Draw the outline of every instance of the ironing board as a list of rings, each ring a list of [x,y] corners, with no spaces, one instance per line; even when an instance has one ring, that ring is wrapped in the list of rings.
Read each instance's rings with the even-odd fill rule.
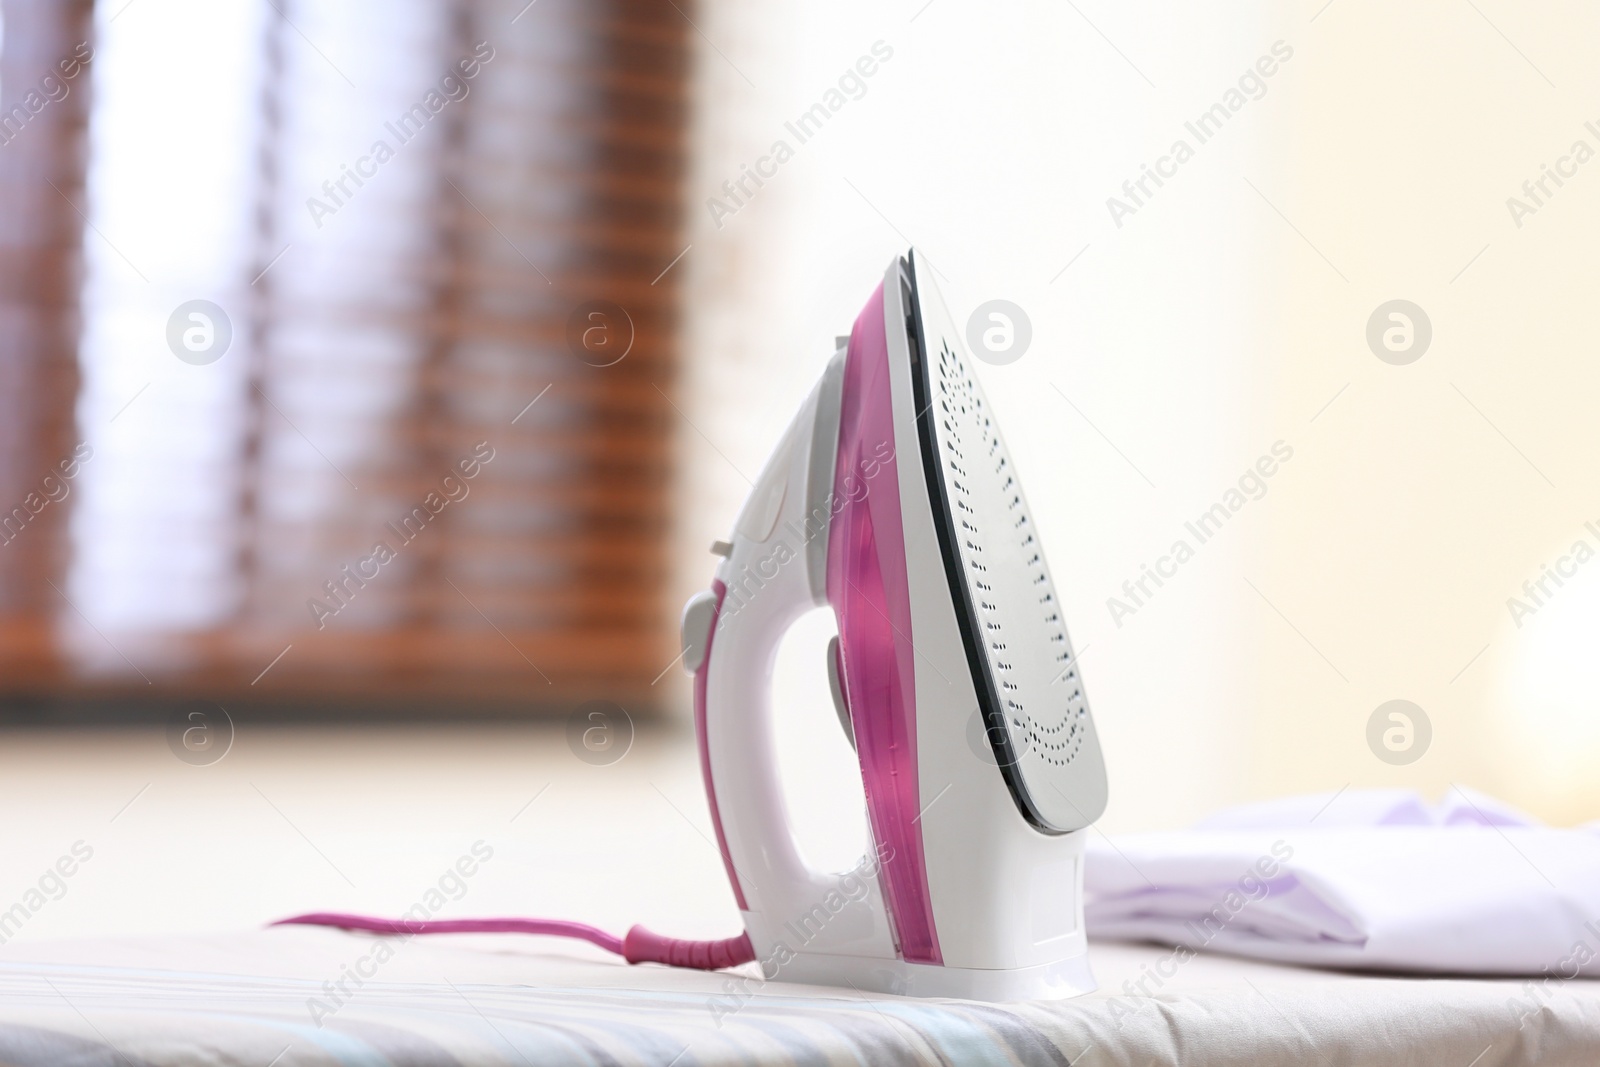
[[[1176,963],[1169,949],[1097,943],[1092,956],[1102,992],[1066,1002],[1000,1006],[961,1001],[913,1000],[648,966],[630,968],[584,946],[513,937],[466,936],[393,942],[308,927],[207,936],[13,943],[0,950],[0,1064],[34,1067],[65,1064],[116,1067],[301,1067],[305,1065],[478,1065],[949,1064],[1087,1065],[1392,1064],[1488,1067],[1511,1064],[1592,1064],[1600,1062],[1600,981],[1551,981],[1540,988],[1515,982],[1342,975],[1206,956]]]

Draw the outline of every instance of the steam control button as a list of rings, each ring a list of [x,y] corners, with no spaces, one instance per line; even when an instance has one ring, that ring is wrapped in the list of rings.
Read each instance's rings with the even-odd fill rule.
[[[829,686],[836,713],[846,737],[854,749],[855,741],[852,722],[845,695],[841,669],[839,638],[835,636],[830,640],[826,655]]]

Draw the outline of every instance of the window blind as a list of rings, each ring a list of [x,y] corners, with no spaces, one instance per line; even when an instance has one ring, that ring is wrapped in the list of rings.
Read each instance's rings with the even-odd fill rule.
[[[29,19],[63,23],[29,55],[50,54],[77,31],[92,42],[91,85],[38,149],[67,178],[37,192],[41,161],[7,176],[57,221],[29,247],[56,273],[7,266],[5,301],[40,324],[17,366],[48,379],[6,441],[5,487],[13,494],[80,442],[90,449],[62,505],[0,553],[7,625],[2,685],[12,697],[133,703],[196,698],[318,710],[542,711],[600,697],[648,714],[655,679],[676,652],[666,594],[675,325],[690,26],[674,6],[631,2],[407,2],[379,5],[177,3],[80,8],[74,31],[59,8],[6,2],[5,81],[11,83],[13,26]]]

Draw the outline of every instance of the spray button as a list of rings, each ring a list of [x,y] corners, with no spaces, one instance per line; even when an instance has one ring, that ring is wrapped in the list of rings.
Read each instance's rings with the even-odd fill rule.
[[[689,600],[685,607],[682,619],[681,634],[683,653],[682,661],[687,671],[692,674],[698,672],[705,662],[712,628],[716,613],[717,601],[715,594],[709,591],[703,591]]]

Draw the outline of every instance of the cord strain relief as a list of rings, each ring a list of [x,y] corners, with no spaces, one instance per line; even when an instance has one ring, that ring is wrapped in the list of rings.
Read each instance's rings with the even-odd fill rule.
[[[705,970],[717,970],[753,961],[756,956],[747,935],[742,933],[734,938],[708,941],[680,940],[657,934],[640,925],[634,925],[623,939],[623,955],[628,963],[654,962],[672,966]]]

